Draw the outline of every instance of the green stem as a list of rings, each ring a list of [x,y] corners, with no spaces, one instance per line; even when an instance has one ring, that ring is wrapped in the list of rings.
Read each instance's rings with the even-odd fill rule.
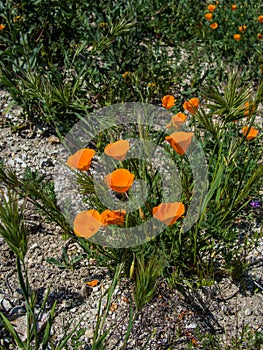
[[[127,331],[125,335],[125,338],[121,347],[120,350],[124,350],[129,339],[133,326],[134,321],[136,320],[139,314],[136,310],[132,316],[132,309],[131,307],[130,317]]]
[[[17,265],[18,278],[19,282],[22,292],[23,295],[27,303],[29,303],[29,294],[28,283],[28,279],[26,276],[26,283],[23,276],[23,273],[21,263],[19,258],[17,256],[16,267]],[[24,267],[24,263],[22,261],[22,263]],[[25,269],[24,271],[26,271]]]
[[[179,246],[180,256],[182,256],[182,229],[180,229],[179,234],[178,240],[179,242]]]
[[[194,235],[194,266],[196,266],[197,258],[196,259],[197,251],[197,225],[195,226]]]
[[[35,344],[34,346],[36,350],[40,349],[39,348],[39,341],[38,336],[37,321],[38,321],[34,312],[35,302],[35,295],[32,295],[30,289],[29,281],[27,271],[24,261],[17,258],[17,266],[18,278],[21,289],[26,302],[27,318],[27,349],[31,349],[31,348],[30,344],[32,339],[32,335],[34,335],[35,340]]]

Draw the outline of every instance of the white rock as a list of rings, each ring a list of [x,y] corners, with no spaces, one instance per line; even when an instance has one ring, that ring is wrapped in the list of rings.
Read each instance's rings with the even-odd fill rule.
[[[6,311],[9,311],[12,307],[12,306],[9,300],[3,298],[3,300],[0,296],[0,307],[4,307],[2,308]]]
[[[244,312],[245,316],[250,316],[252,314],[252,310],[251,310],[247,308],[247,310],[246,308]]]
[[[93,329],[90,329],[86,330],[85,334],[86,338],[92,339],[94,336],[94,330]]]

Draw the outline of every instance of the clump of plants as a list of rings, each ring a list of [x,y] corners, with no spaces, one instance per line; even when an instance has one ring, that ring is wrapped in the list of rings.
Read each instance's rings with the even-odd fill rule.
[[[257,122],[263,97],[262,68],[263,12],[258,1],[234,4],[220,1],[205,4],[192,1],[140,1],[135,4],[125,1],[108,1],[86,2],[75,0],[61,3],[46,1],[0,1],[0,76],[2,87],[8,90],[15,102],[23,108],[24,118],[54,126],[61,137],[77,122],[82,121],[79,137],[64,139],[68,154],[62,161],[66,170],[74,179],[76,197],[81,200],[81,210],[73,211],[75,203],[70,202],[61,207],[57,200],[52,182],[47,182],[29,169],[19,178],[13,170],[0,163],[0,181],[8,190],[8,196],[2,196],[0,210],[0,233],[16,256],[18,277],[26,307],[28,332],[26,342],[22,341],[5,313],[0,313],[1,322],[21,349],[44,349],[54,345],[57,350],[66,346],[73,333],[65,334],[60,343],[54,343],[50,335],[55,313],[55,303],[50,309],[48,322],[43,333],[38,333],[38,323],[47,301],[47,294],[40,309],[36,309],[36,295],[31,292],[24,258],[27,251],[27,228],[23,210],[29,203],[43,216],[60,226],[65,239],[72,238],[82,247],[85,256],[96,258],[97,264],[106,266],[114,273],[113,284],[107,292],[107,301],[104,312],[100,301],[92,349],[102,349],[110,332],[103,329],[114,289],[122,276],[129,277],[132,287],[133,303],[131,307],[127,333],[122,346],[127,343],[134,322],[142,309],[153,298],[159,278],[166,278],[171,287],[183,289],[213,284],[217,276],[224,273],[239,281],[247,270],[247,254],[262,236],[262,232],[240,235],[240,222],[257,220],[262,222],[262,125]],[[48,260],[61,268],[75,269],[83,256],[70,259],[63,249],[61,258]]]
[[[205,90],[201,102],[197,97],[186,100],[183,105],[177,103],[173,96],[168,95],[163,98],[162,105],[170,114],[171,120],[164,131],[150,130],[139,124],[125,131],[121,126],[111,131],[104,140],[101,136],[94,140],[95,149],[83,148],[68,157],[67,166],[75,170],[80,191],[90,209],[79,212],[75,217],[73,225],[74,233],[78,236],[109,247],[123,247],[119,250],[110,248],[107,252],[116,261],[125,259],[126,268],[134,266],[132,275],[141,274],[140,265],[136,265],[138,249],[151,264],[151,256],[159,255],[163,265],[162,273],[175,283],[182,284],[187,281],[191,285],[212,282],[217,271],[216,262],[222,260],[221,270],[235,265],[242,254],[238,247],[238,229],[234,223],[254,197],[258,199],[263,172],[261,161],[262,153],[261,134],[254,124],[258,106],[262,98],[262,85],[256,93],[241,85],[237,73],[229,75],[228,83],[223,89]],[[181,194],[170,192],[168,196],[164,193],[164,180],[154,166],[154,155],[149,147],[143,160],[136,144],[131,144],[127,140],[143,136],[147,140],[156,140],[156,146],[162,146],[173,160],[179,170],[179,179],[173,175],[169,181],[181,187]],[[103,175],[99,187],[95,187],[92,169],[93,158],[97,154],[101,157],[104,152],[113,171]],[[131,211],[127,211],[127,201],[139,196],[133,183],[137,179],[147,182],[149,189],[147,199]],[[198,179],[191,164],[193,155],[200,158],[200,164],[204,169],[202,181],[197,191],[194,184]],[[109,196],[109,190],[118,201],[118,207],[113,210],[106,207],[98,197],[97,190],[101,195]],[[194,222],[184,224],[183,219],[188,211],[197,218]],[[199,140],[203,153],[190,153],[199,146],[193,140]],[[162,231],[160,235],[151,234],[161,221]],[[196,207],[194,215],[190,208],[197,195],[200,200],[195,202]],[[121,232],[131,228],[129,236],[121,236]],[[186,122],[192,131],[185,129]],[[143,196],[143,186],[139,194]],[[135,159],[135,153],[140,159]],[[144,222],[150,225],[143,226]]]

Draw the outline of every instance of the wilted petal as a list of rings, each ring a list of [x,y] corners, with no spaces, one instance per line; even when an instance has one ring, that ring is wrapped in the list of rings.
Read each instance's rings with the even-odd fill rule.
[[[109,224],[121,225],[124,223],[125,215],[126,215],[126,211],[122,209],[123,210],[111,210],[107,209],[101,213],[101,217],[103,225],[111,225]]]

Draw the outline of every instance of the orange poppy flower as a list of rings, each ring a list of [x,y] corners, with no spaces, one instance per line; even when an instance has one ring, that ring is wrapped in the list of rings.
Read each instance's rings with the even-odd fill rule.
[[[263,38],[263,34],[259,33],[257,35],[258,40],[261,40]]]
[[[126,157],[126,155],[129,149],[130,145],[129,146],[129,141],[125,140],[119,140],[117,141],[109,144],[105,147],[104,152],[107,155],[117,160],[123,161]]]
[[[241,39],[241,35],[239,34],[234,34],[233,37],[235,41],[239,41]]]
[[[216,22],[212,22],[214,23],[210,24],[210,28],[213,29],[213,30],[218,28],[218,23]]]
[[[244,33],[247,27],[246,25],[242,25],[244,26],[239,26],[239,28],[238,28],[240,32]]]
[[[249,128],[250,127],[246,126],[242,128],[242,132],[246,139],[247,140],[249,141],[257,137],[259,131],[253,127],[251,127],[249,133],[247,134]]]
[[[123,193],[129,190],[133,183],[134,179],[135,176],[127,170],[125,169],[117,169],[111,173],[107,175],[106,174],[105,180],[108,187],[117,192],[122,193]]]
[[[85,238],[89,238],[96,234],[102,225],[101,218],[101,216],[99,212],[95,210],[87,210],[89,211],[85,211],[81,212],[75,217],[73,226],[74,232],[77,236]]]
[[[263,23],[263,15],[259,15],[261,16],[258,16],[258,22]]]
[[[183,203],[179,202],[171,202],[169,203],[162,203],[159,205],[153,208],[152,213],[153,213],[153,217],[169,226],[173,225],[185,212],[185,207]]]
[[[166,139],[171,145],[176,152],[181,155],[185,154],[191,142],[194,135],[194,133],[190,132],[177,131],[168,136],[165,137],[165,141]]]
[[[68,157],[67,164],[70,168],[74,168],[82,171],[86,171],[89,170],[92,160],[95,154],[95,151],[92,149],[85,148],[79,150],[74,154]]]
[[[210,21],[211,20],[213,16],[212,13],[207,13],[204,15],[207,20]]]
[[[175,104],[176,100],[175,99],[172,95],[167,95],[163,97],[162,100],[162,106],[167,109],[168,109],[172,108]]]
[[[186,115],[181,112],[177,113],[176,115],[172,116],[171,122],[172,123],[167,125],[168,129],[170,127],[174,127],[176,128],[182,125],[185,121],[187,117]]]
[[[101,218],[103,225],[109,225],[111,224],[120,225],[124,223],[125,215],[126,215],[126,211],[122,209],[123,210],[111,210],[107,209],[101,213]]]
[[[126,72],[122,74],[122,76],[124,79],[130,76],[131,76],[132,73],[128,71],[126,71]]]
[[[208,11],[212,13],[212,11],[213,13],[216,8],[216,6],[211,4],[207,6]]]
[[[0,25],[0,31],[4,30],[5,29],[5,25],[1,24]]]
[[[237,5],[233,4],[232,3],[231,8],[234,12],[237,8]]]
[[[245,102],[244,107],[245,105],[245,108],[244,115],[248,115],[249,113],[249,107],[250,103],[249,102]]]
[[[244,107],[245,107],[244,114],[245,115],[249,116],[249,115],[255,111],[255,107],[254,103],[250,102],[245,102]]]
[[[184,109],[188,111],[192,114],[196,114],[195,113],[199,105],[199,99],[197,98],[192,98],[189,100],[184,102],[183,107]]]

